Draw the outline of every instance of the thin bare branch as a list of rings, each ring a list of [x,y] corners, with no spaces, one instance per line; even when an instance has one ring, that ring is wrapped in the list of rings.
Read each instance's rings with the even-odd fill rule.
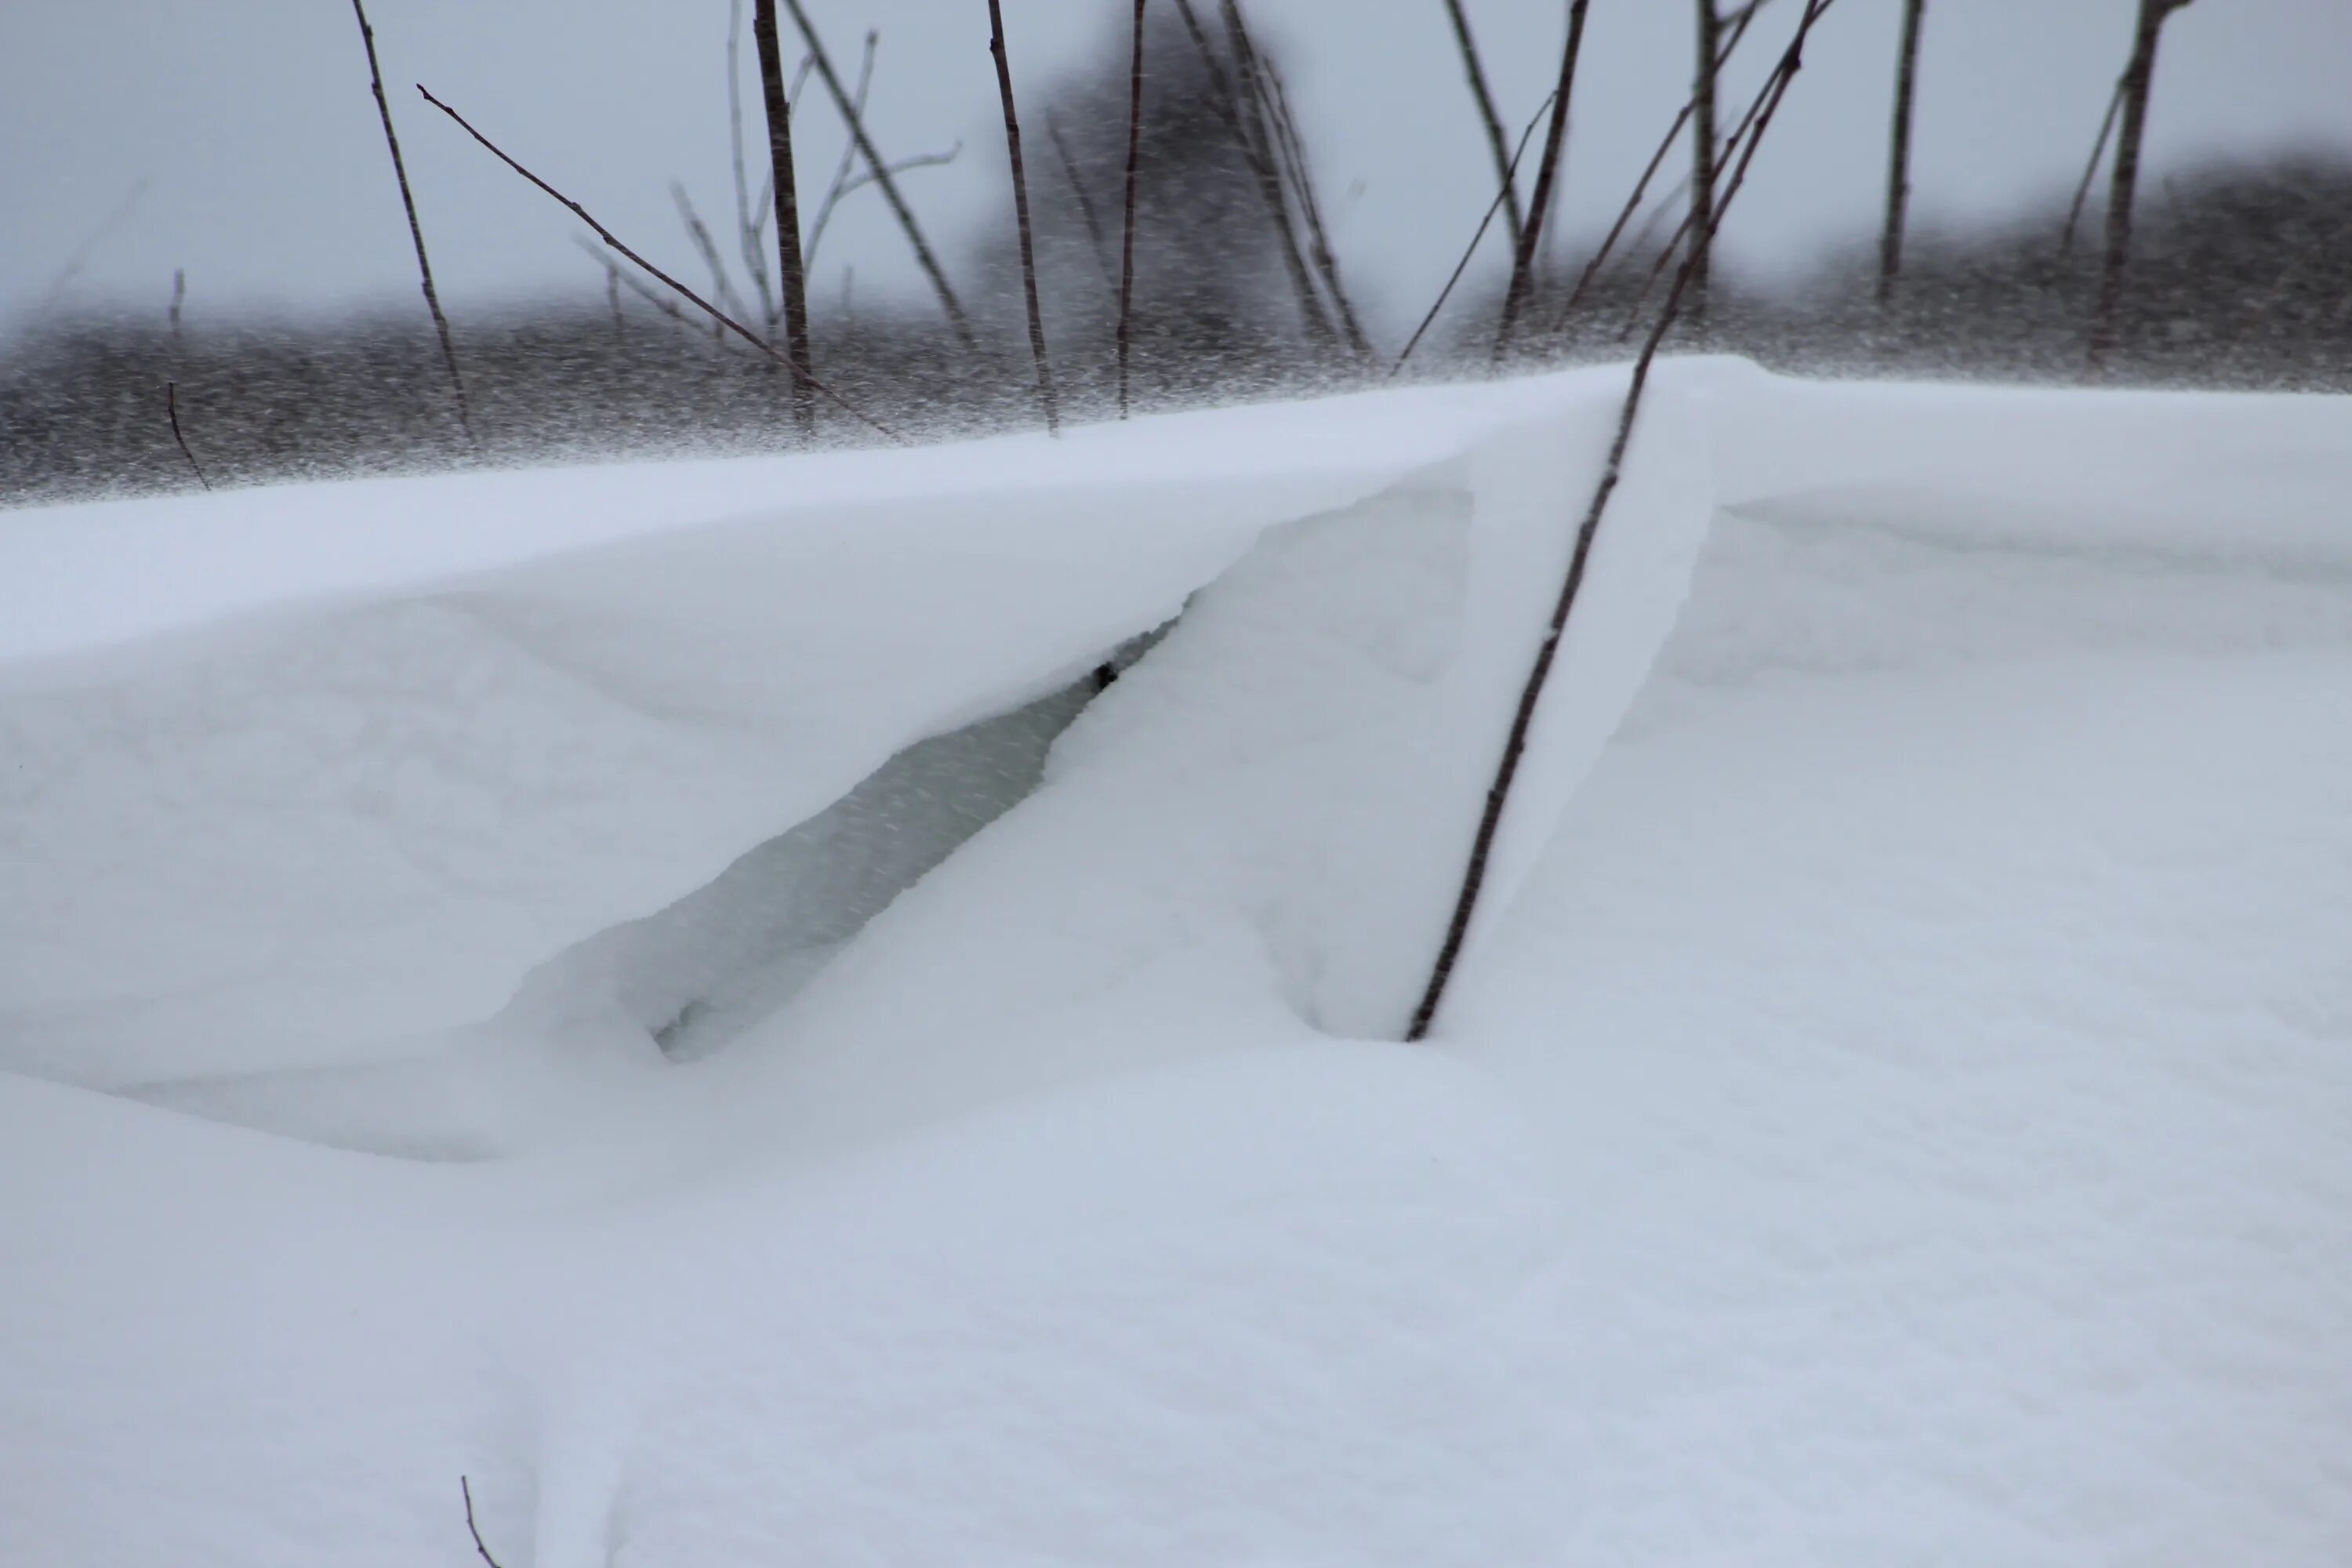
[[[205,490],[209,491],[212,488],[188,445],[183,433],[176,408],[176,382],[166,380],[167,414],[173,437],[190,468]]]
[[[1547,114],[1551,100],[1549,95],[1525,127],[1506,164],[1502,183],[1448,280],[1412,335],[1389,373],[1391,378],[1400,373],[1460,281],[1496,215],[1504,208],[1515,177],[1517,168],[1536,129]]]
[[[2071,203],[2061,238],[2061,255],[2071,254],[2078,224],[2101,159],[2105,153],[2121,110],[2125,93],[2125,81],[2119,79],[2111,95],[2090,155]]]
[[[804,246],[804,264],[813,268],[814,252],[834,211],[845,193],[857,156],[855,138],[845,141],[840,159],[822,201]],[[868,99],[878,47],[878,31],[869,29],[865,38],[858,84],[853,99],[854,113],[862,120]]]
[[[804,253],[809,267],[814,269],[815,251],[841,202],[859,191],[879,184],[873,171],[865,169],[855,174],[835,190],[829,190],[825,200],[817,212]],[[895,160],[887,166],[892,178],[917,170],[950,164],[959,157],[963,146],[961,141],[940,152],[911,155]]]
[[[791,137],[793,103],[786,94],[775,0],[754,0],[753,32],[761,69],[763,113],[767,124],[771,185],[775,205],[779,287],[786,348],[784,361],[797,371],[793,385],[793,422],[804,440],[814,434],[815,409],[809,390],[821,387],[808,368],[812,359],[806,284],[807,273],[803,254],[794,160]]]
[[[692,244],[712,275],[714,292],[725,307],[737,315],[751,316],[754,313],[735,289],[711,233],[695,208],[683,182],[672,180],[671,194]]]
[[[1550,104],[1550,119],[1525,225],[1514,252],[1513,265],[1493,345],[1491,359],[1499,364],[1508,349],[1515,326],[1531,290],[1536,256],[1566,139],[1573,83],[1590,0],[1572,0],[1559,78]]]
[[[1337,257],[1326,230],[1307,160],[1304,139],[1299,132],[1277,67],[1244,36],[1244,40],[1256,65],[1260,97],[1270,119],[1293,191],[1307,227],[1309,253],[1352,351],[1368,362],[1373,355],[1341,278]]]
[[[1035,272],[1034,235],[1008,52],[1005,40],[1000,0],[987,0],[992,32],[990,45],[1000,88],[1013,186],[1027,323],[1035,367],[1039,403],[1049,433],[1058,435],[1060,424],[1057,400],[1044,328]]]
[[[800,0],[784,0],[815,61],[816,69],[843,116],[859,151],[877,182],[961,342],[968,351],[978,345],[966,311],[922,232],[919,224],[897,186],[889,163],[880,155]]]
[[[1583,269],[1562,309],[1563,321],[1586,294],[1639,208],[1651,183],[1696,108],[1696,94],[1686,99],[1662,138],[1603,240]],[[1769,0],[1754,0],[1726,18],[1729,29],[1715,60],[1717,75],[1748,31],[1756,16]],[[1687,189],[1686,179],[1678,189]]]
[[[564,195],[501,150],[455,110],[418,83],[419,93],[505,164],[585,223],[604,244],[685,299],[762,353],[783,365],[801,380],[865,424],[893,439],[904,442],[907,438],[847,401],[818,379],[806,367],[772,346],[761,337],[629,247],[577,202]]]
[[[182,345],[182,314],[185,293],[185,277],[184,268],[174,268],[173,283],[168,312],[168,326],[175,356],[180,352]]]
[[[1587,569],[1608,502],[1621,479],[1647,381],[1657,353],[1682,307],[1705,250],[1695,245],[1686,258],[1633,366],[1610,449],[1577,534],[1570,563],[1544,637],[1526,678],[1499,762],[1488,790],[1449,925],[1423,995],[1407,1026],[1406,1041],[1426,1039],[1468,933],[1511,788]],[[1802,49],[1812,27],[1836,0],[1808,0],[1801,24],[1755,102],[1756,134],[1748,140],[1721,201],[1708,203],[1706,224],[1717,227],[1744,181],[1764,132],[1801,64]]]
[[[1518,158],[1507,150],[1503,126],[1486,80],[1462,0],[1444,0],[1464,64],[1470,90],[1486,136],[1502,187],[1497,201],[1506,216],[1513,253],[1517,253],[1524,223],[1515,186],[1510,182]]]
[[[742,19],[742,0],[730,0],[730,25],[726,55],[730,164],[740,254],[759,300],[761,319],[772,332],[781,311],[760,242],[760,224],[754,223],[742,133],[740,50]]]
[[[470,412],[454,350],[449,326],[437,296],[426,248],[379,68],[373,32],[361,0],[352,0],[367,58],[373,90],[395,174],[420,273],[422,291],[436,329],[450,384],[459,424],[468,444],[478,452],[479,443],[470,421]]]
[[[1110,264],[1106,239],[1094,202],[1059,126],[1058,116],[1049,108],[1046,118],[1049,137],[1065,176],[1077,203],[1091,251],[1108,289],[1116,295],[1118,289],[1118,278]]]
[[[488,1568],[501,1568],[485,1543],[476,1521],[468,1479],[461,1475],[461,1492],[464,1499],[467,1525],[478,1552]]]
[[[2169,15],[2189,0],[2140,0],[2133,48],[2122,81],[2123,104],[2105,216],[2105,248],[2096,306],[2089,337],[2088,369],[2094,376],[2104,374],[2108,357],[2118,345],[2120,328],[2117,315],[2131,239],[2137,182],[2160,32]]]
[[[1882,234],[1877,302],[1882,308],[1890,302],[1900,268],[1903,237],[1909,195],[1909,165],[1915,87],[1921,26],[1926,0],[1905,0],[1904,24],[1899,47],[1895,97],[1890,137],[1889,172],[1885,221]]]
[[[1129,119],[1124,187],[1124,218],[1117,332],[1118,379],[1120,418],[1128,417],[1129,410],[1129,369],[1131,317],[1135,271],[1135,247],[1144,81],[1145,0],[1135,0],[1130,78]]]
[[[1715,196],[1719,168],[1717,137],[1717,107],[1720,68],[1717,63],[1721,20],[1715,0],[1696,0],[1696,67],[1693,89],[1692,166],[1688,194],[1691,210],[1680,233],[1692,239],[1691,316],[1703,322],[1707,308],[1710,281],[1713,225],[1708,216]]]
[[[1255,95],[1237,93],[1223,62],[1188,0],[1176,0],[1177,11],[1209,75],[1212,104],[1225,121],[1255,179],[1301,314],[1303,327],[1311,344],[1318,350],[1328,349],[1338,339],[1317,291],[1292,224],[1279,174],[1268,152],[1253,132],[1254,117],[1247,110]]]

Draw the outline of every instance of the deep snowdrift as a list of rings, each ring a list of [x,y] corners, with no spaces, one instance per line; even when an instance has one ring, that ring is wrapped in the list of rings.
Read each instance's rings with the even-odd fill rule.
[[[2352,1314],[2352,408],[2325,400],[1807,384],[1722,361],[1662,366],[1436,1048],[1373,1044],[1411,1005],[1622,374],[1346,399],[906,454],[408,481],[12,515],[0,529],[0,1561],[402,1563],[463,1559],[462,1472],[506,1568],[724,1563],[2338,1562],[2352,1546],[2352,1396],[2338,1341]],[[1064,732],[1095,657],[1184,606],[1182,620]],[[329,1142],[492,1161],[390,1162],[197,1120],[75,1085],[119,1089]]]

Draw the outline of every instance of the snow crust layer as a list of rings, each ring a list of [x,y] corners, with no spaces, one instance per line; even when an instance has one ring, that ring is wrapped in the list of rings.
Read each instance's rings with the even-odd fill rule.
[[[552,521],[436,518],[450,538],[216,580],[194,611],[129,597],[108,634],[28,633],[0,669],[0,727],[54,745],[113,811],[9,783],[0,1138],[0,1563],[387,1564],[468,1560],[459,1474],[506,1568],[722,1563],[2253,1563],[2333,1568],[2351,1551],[2352,968],[2352,408],[2325,400],[1802,384],[1704,361],[1663,367],[1470,955],[1431,1049],[1373,1043],[1417,985],[1622,373],[1159,422],[1071,439],[840,461],[794,510],[795,463],[677,468],[677,495],[764,492],[632,531],[663,479],[616,469],[607,537],[582,551]],[[500,830],[467,837],[375,950],[322,889],[390,885],[331,825],[359,819],[405,865],[446,805],[254,804],[325,770],[297,751],[205,773],[207,726],[257,734],[379,615],[387,653],[430,644],[400,620],[474,592],[497,612],[450,668],[591,670],[595,702],[483,704],[443,742],[504,799],[503,723],[579,724],[609,769],[572,784],[610,831],[544,838],[519,785]],[[374,1158],[200,1120],[79,1086],[300,1061],[316,1079],[282,1123],[310,1138],[393,1147],[384,1127],[447,1131],[470,1164]],[[136,509],[26,519],[51,585],[101,582]],[[1070,696],[985,724],[1189,600],[1182,620],[1064,732]],[[352,710],[446,713],[450,682],[392,658]],[[334,998],[334,951],[360,984],[434,993],[397,1031]],[[216,907],[260,956],[150,971]],[[769,903],[808,876],[880,914],[854,932]],[[198,841],[244,817],[281,822],[285,854],[252,870]],[[837,662],[762,606],[791,596],[883,665]],[[460,995],[455,973],[506,907],[541,910]],[[418,730],[362,728],[350,754],[362,777],[409,756]],[[867,879],[850,848],[919,813],[906,862]],[[705,1046],[666,1059],[648,1033],[698,994]],[[862,485],[875,530],[827,510]],[[955,473],[989,500],[967,535]],[[232,508],[203,529],[259,547]],[[338,1084],[357,1131],[321,1130]]]

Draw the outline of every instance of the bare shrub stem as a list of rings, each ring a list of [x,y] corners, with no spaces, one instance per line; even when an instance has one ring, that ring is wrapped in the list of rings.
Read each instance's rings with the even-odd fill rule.
[[[1129,377],[1132,310],[1135,273],[1135,250],[1144,84],[1145,0],[1134,0],[1129,126],[1124,188],[1124,216],[1117,330],[1118,389],[1120,418],[1128,418],[1129,412]]]
[[[166,380],[166,397],[167,414],[173,437],[190,468],[205,490],[210,491],[212,488],[188,445],[183,433],[176,407],[176,382]]]
[[[1507,352],[1515,329],[1531,289],[1537,254],[1566,139],[1572,85],[1580,50],[1589,0],[1572,0],[1559,79],[1551,100],[1549,121],[1525,223],[1514,253],[1512,269],[1492,349],[1493,361],[1499,363]]]
[[[568,197],[497,146],[453,108],[435,96],[420,83],[416,87],[425,100],[440,110],[493,155],[585,223],[607,246],[688,300],[769,358],[779,363],[811,387],[872,428],[895,440],[905,442],[907,437],[845,400],[815,377],[806,367],[775,348],[764,339],[628,247],[591,215],[581,204]]]
[[[1704,248],[1695,245],[1685,258],[1635,362],[1610,448],[1580,527],[1570,565],[1546,632],[1525,680],[1496,772],[1489,787],[1448,929],[1404,1037],[1410,1043],[1426,1038],[1468,934],[1509,794],[1581,584],[1607,504],[1621,479],[1651,368],[1699,268]],[[1801,65],[1802,47],[1812,27],[1836,0],[1809,0],[1797,32],[1757,98],[1755,133],[1743,147],[1728,186],[1719,202],[1705,192],[1708,229],[1717,226],[1743,183],[1771,118]]]
[[[815,61],[817,71],[899,224],[962,346],[969,352],[977,348],[977,342],[965,310],[922,232],[919,224],[897,186],[890,163],[882,157],[867,132],[862,114],[856,107],[800,0],[784,0]],[[760,0],[764,6],[773,0]]]
[[[1013,186],[1028,331],[1034,360],[1039,404],[1048,432],[1058,435],[1060,426],[1058,404],[1044,328],[1036,277],[1033,227],[1013,90],[1003,29],[1000,0],[987,0],[992,31],[990,47],[1000,88]]]
[[[361,0],[352,0],[368,61],[373,89],[395,174],[419,269],[423,295],[435,326],[452,391],[458,420],[468,445],[478,451],[479,444],[470,420],[468,403],[456,357],[449,325],[438,299],[415,202],[384,90],[373,33]]]

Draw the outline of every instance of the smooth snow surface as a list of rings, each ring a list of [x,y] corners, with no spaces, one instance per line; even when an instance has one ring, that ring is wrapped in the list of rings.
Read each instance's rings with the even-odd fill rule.
[[[919,451],[319,487],[0,516],[0,1564],[400,1564],[468,1561],[459,1474],[504,1568],[741,1563],[2341,1564],[2352,1551],[2352,407],[2331,400],[1795,384],[1723,360],[1662,365],[1536,735],[1471,951],[1430,1047],[1397,1047],[1622,386],[1622,371],[1237,411]],[[1101,697],[1086,670],[1183,609]]]

